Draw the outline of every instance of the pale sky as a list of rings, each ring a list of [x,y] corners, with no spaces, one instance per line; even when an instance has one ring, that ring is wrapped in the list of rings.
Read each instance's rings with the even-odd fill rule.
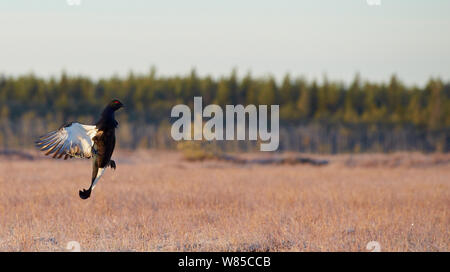
[[[365,80],[387,81],[394,72],[406,83],[423,85],[431,76],[450,81],[450,0],[382,0],[379,6],[368,5],[366,0],[313,0],[309,1],[291,0],[167,0],[163,1],[141,0],[116,1],[112,0],[82,0],[80,5],[68,5],[68,0],[0,0],[0,73],[15,76],[31,72],[44,77],[59,76],[63,70],[72,75],[85,75],[95,79],[114,75],[125,76],[131,70],[137,73],[146,73],[154,65],[160,75],[186,75],[194,66],[200,75],[211,75],[215,77],[230,74],[232,68],[237,68],[239,76],[243,76],[250,70],[254,76],[275,75],[279,80],[288,72],[293,76],[303,75],[310,79],[322,79],[325,73],[332,80],[350,81],[358,71]]]

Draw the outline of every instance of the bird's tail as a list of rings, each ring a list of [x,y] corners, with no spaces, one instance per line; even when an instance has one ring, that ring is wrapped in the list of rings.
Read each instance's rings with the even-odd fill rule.
[[[103,174],[105,170],[105,168],[98,168],[95,162],[94,160],[94,162],[93,175],[91,184],[88,190],[84,189],[81,191],[80,189],[79,194],[80,198],[85,199],[89,198],[93,189],[94,189],[99,180]]]
[[[79,195],[81,199],[86,199],[90,197],[92,189],[91,191],[91,188],[87,189],[89,190],[84,189],[79,191]]]

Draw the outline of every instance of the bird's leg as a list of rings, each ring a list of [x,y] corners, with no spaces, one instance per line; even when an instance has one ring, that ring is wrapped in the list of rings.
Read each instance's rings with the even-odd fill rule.
[[[114,160],[110,160],[109,165],[111,168],[115,170],[116,168],[116,164]]]

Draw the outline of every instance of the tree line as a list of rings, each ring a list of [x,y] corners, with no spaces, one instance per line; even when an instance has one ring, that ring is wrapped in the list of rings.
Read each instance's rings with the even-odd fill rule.
[[[273,77],[254,77],[250,74],[240,78],[234,69],[229,75],[218,78],[198,75],[195,70],[184,76],[158,76],[153,68],[148,74],[130,74],[125,77],[113,77],[96,80],[81,76],[70,76],[65,73],[58,77],[40,78],[32,74],[15,77],[0,76],[0,147],[7,148],[19,146],[29,146],[36,135],[59,127],[62,123],[75,120],[87,123],[93,123],[107,102],[116,97],[126,105],[126,109],[117,116],[123,130],[122,147],[128,148],[149,147],[172,148],[175,144],[169,139],[170,111],[175,104],[186,104],[192,107],[194,96],[202,96],[204,104],[217,104],[223,107],[228,104],[280,105],[281,145],[282,150],[295,150],[317,152],[389,151],[397,150],[450,151],[450,83],[433,77],[423,86],[406,86],[394,74],[388,83],[364,81],[358,74],[350,84],[329,80],[325,77],[320,80],[308,80],[302,77],[293,77],[288,74],[279,82]],[[231,149],[242,150],[251,149],[252,143],[220,143],[225,146],[235,146]]]

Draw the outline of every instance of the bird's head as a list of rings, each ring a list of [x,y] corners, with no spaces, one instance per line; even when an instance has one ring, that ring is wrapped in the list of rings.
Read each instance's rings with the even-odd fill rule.
[[[115,99],[113,100],[109,103],[109,107],[115,111],[125,106],[119,101],[120,100]]]

